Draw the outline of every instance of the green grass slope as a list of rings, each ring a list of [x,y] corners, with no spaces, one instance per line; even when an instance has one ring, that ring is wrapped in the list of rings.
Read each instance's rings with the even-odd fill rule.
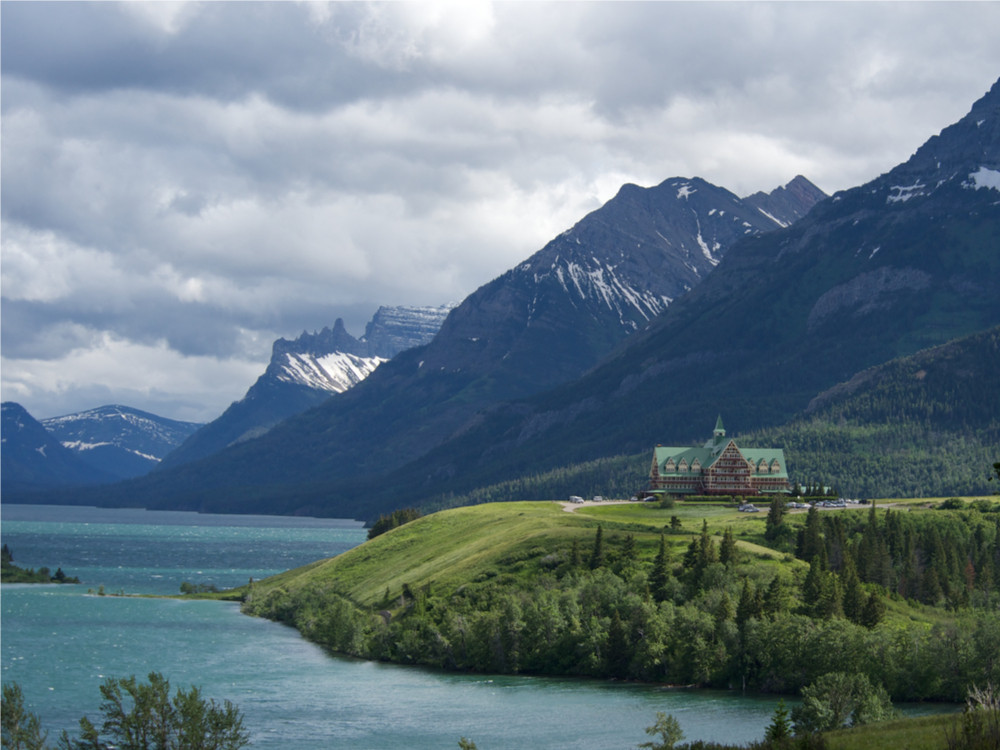
[[[466,671],[612,677],[662,683],[793,693],[829,671],[855,671],[884,686],[896,700],[961,699],[969,684],[1000,680],[1000,623],[994,615],[1000,600],[1000,514],[988,502],[941,511],[903,503],[896,509],[786,512],[776,534],[767,534],[767,513],[748,514],[726,504],[599,504],[566,509],[556,502],[515,502],[450,509],[412,521],[343,554],[225,593],[243,601],[244,612],[291,624],[308,638],[336,652],[372,659]]]

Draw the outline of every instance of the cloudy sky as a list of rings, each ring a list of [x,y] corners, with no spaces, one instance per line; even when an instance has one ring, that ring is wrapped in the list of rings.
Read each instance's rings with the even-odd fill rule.
[[[18,401],[39,419],[117,402],[178,419],[209,421],[245,392],[267,364],[272,340],[331,325],[340,316],[357,336],[379,304],[439,304],[460,299],[529,255],[615,194],[625,181],[650,186],[672,176],[699,176],[742,195],[773,188],[802,173],[829,193],[861,184],[903,161],[927,138],[964,115],[1000,74],[1000,3],[477,3],[454,3],[2,3],[2,195],[2,399]]]

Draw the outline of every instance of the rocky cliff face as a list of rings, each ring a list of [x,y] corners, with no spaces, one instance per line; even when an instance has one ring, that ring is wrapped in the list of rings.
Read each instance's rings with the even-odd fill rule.
[[[784,198],[773,200],[773,215],[700,178],[672,178],[651,189],[625,184],[611,201],[547,244],[541,251],[469,296],[443,324],[441,334],[422,356],[425,368],[488,375],[497,399],[519,397],[578,376],[634,331],[643,328],[710,273],[733,243],[744,237],[769,232],[793,222],[796,216],[805,213],[824,194],[803,178],[797,178],[795,190],[779,188]]]
[[[776,189],[770,193],[757,192],[745,198],[744,202],[756,208],[762,213],[773,218],[784,226],[788,226],[804,216],[812,206],[827,196],[823,192],[800,174],[785,186]]]
[[[345,392],[365,379],[383,363],[400,352],[429,342],[437,332],[451,306],[426,307],[384,306],[379,308],[367,326],[365,336],[358,340],[347,331],[341,318],[334,325],[312,333],[304,332],[295,340],[279,339],[273,343],[271,360],[264,373],[250,388],[243,399],[234,403],[218,418],[198,431],[169,455],[164,465],[168,467],[203,458],[224,448],[262,435],[280,421],[318,405],[334,394]]]
[[[429,343],[440,329],[444,320],[455,305],[416,307],[412,306],[380,307],[366,327],[365,333],[361,340],[364,344],[366,356],[390,359],[402,351]]]

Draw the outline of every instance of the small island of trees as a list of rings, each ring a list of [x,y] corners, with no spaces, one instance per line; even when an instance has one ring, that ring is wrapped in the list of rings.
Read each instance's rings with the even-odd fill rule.
[[[14,564],[13,554],[7,544],[4,544],[0,553],[0,583],[56,583],[79,584],[79,577],[68,577],[61,568],[57,568],[54,574],[48,567],[41,567],[37,570],[26,568],[22,568]]]

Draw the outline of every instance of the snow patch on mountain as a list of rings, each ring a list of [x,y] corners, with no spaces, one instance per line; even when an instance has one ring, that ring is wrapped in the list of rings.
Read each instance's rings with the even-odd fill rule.
[[[892,185],[889,190],[895,192],[887,197],[886,203],[904,203],[913,198],[925,195],[922,189],[927,186],[918,180],[913,184],[908,186]]]
[[[981,165],[976,172],[969,174],[969,181],[963,184],[963,186],[977,190],[982,188],[1000,190],[1000,171],[991,169]]]
[[[366,378],[387,359],[382,357],[365,357],[338,351],[319,356],[308,353],[286,353],[282,369],[277,379],[282,382],[304,385],[310,388],[336,393],[344,392]]]
[[[782,228],[786,228],[791,225],[789,222],[783,221],[779,219],[767,211],[762,208],[758,207],[758,211],[772,221]]]
[[[594,267],[586,268],[574,261],[565,261],[555,264],[552,269],[552,273],[566,293],[573,294],[582,299],[595,299],[609,309],[615,311],[623,325],[634,329],[637,325],[628,319],[627,310],[632,307],[644,320],[649,321],[662,313],[673,300],[670,296],[656,294],[629,284],[620,277],[615,266],[611,264],[602,264],[593,257]]]

